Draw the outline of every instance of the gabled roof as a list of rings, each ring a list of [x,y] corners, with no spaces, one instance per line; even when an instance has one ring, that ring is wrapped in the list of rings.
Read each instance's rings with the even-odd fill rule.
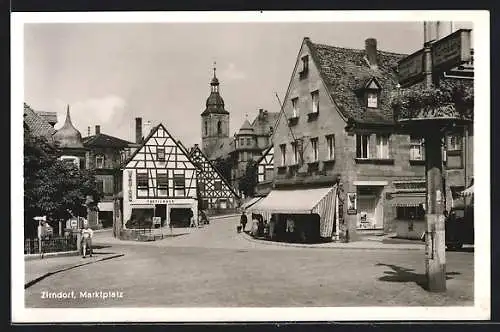
[[[135,150],[125,161],[120,164],[120,168],[123,169],[139,152],[147,143],[150,139],[156,132],[161,127],[174,142],[179,149],[184,153],[188,160],[192,163],[194,167],[196,167],[195,163],[192,161],[184,147],[179,144],[179,141],[174,138],[162,123],[159,123],[159,124],[153,127],[152,128],[149,133],[147,137],[143,139],[142,143],[138,146]]]
[[[195,153],[199,153],[209,164],[212,168],[218,175],[220,178],[224,183],[237,198],[239,198],[239,196],[231,185],[229,184],[221,173],[215,165],[207,157],[199,147],[200,146],[196,145],[191,149],[189,156],[191,159],[192,157]],[[193,163],[197,164],[194,160]]]
[[[398,78],[396,70],[398,61],[407,55],[382,51],[377,51],[377,68],[370,67],[365,57],[365,50],[344,48],[314,43],[306,37],[305,42],[309,48],[313,59],[319,71],[321,77],[327,89],[343,117],[354,122],[364,123],[393,124],[393,115],[390,100],[391,92],[396,89]],[[355,93],[368,84],[375,77],[381,88],[378,104],[378,109],[368,109],[363,97]]]
[[[267,112],[267,118],[263,118],[258,115],[256,117],[253,121],[251,125],[254,130],[254,134],[258,135],[259,136],[266,135],[270,134],[270,130],[271,126],[274,130],[280,114],[279,112]]]
[[[41,117],[28,105],[24,102],[24,111],[23,115],[24,119],[24,122],[30,131],[34,136],[43,137],[48,138],[49,142],[53,142],[52,136],[56,131],[46,120]]]
[[[235,149],[235,145],[234,138],[232,138],[228,141],[224,141],[218,145],[216,149],[213,152],[211,156],[211,160],[214,160],[223,157],[227,156]]]
[[[129,146],[133,144],[133,143],[116,137],[101,133],[95,135],[89,136],[83,138],[83,142],[84,146],[93,147],[101,147],[120,148],[124,148]]]

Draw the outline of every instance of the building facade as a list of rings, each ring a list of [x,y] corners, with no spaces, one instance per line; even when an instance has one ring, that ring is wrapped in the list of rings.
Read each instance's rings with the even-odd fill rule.
[[[338,177],[343,190],[342,218],[340,227],[334,225],[333,232],[340,229],[352,239],[363,233],[373,233],[396,232],[397,217],[402,218],[414,212],[421,214],[422,205],[425,201],[425,190],[424,157],[422,141],[419,137],[410,137],[407,133],[398,131],[394,123],[390,103],[390,96],[397,88],[398,80],[396,71],[397,63],[404,55],[377,50],[376,39],[365,40],[365,49],[349,49],[314,43],[306,37],[301,46],[285,98],[282,113],[273,138],[274,148],[274,190],[295,190],[334,186]]]
[[[117,194],[122,191],[122,174],[120,167],[129,155],[129,148],[133,143],[102,133],[99,125],[95,125],[95,134],[83,138],[83,145],[87,148],[86,157],[86,168],[94,171],[98,186],[103,195],[98,205],[97,217],[98,223],[104,227],[110,227],[121,218],[120,213],[120,206],[115,206],[116,202]]]
[[[256,196],[265,196],[271,191],[274,179],[274,148],[272,145],[264,151],[262,156],[257,162],[257,177]]]
[[[184,150],[161,123],[151,129],[149,134],[123,165],[123,229],[132,228],[142,221],[147,220],[155,222],[158,227],[164,227],[170,225],[189,226],[191,219],[197,220],[198,209],[197,198],[197,169]]]
[[[208,210],[208,212],[220,210],[232,209],[237,206],[239,197],[237,193],[220,173],[218,169],[213,164],[204,154],[197,144],[190,151],[190,157],[197,167],[197,183],[199,203],[199,208],[203,210]]]

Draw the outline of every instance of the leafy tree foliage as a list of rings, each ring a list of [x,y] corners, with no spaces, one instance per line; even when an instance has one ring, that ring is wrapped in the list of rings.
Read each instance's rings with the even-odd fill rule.
[[[78,169],[75,165],[57,159],[62,154],[59,149],[42,137],[34,137],[26,127],[24,133],[24,199],[25,225],[28,229],[32,229],[34,224],[33,217],[39,215],[46,215],[50,223],[68,219],[72,215],[86,216],[87,207],[95,208],[102,196],[98,188],[93,172],[83,169]]]
[[[248,162],[246,169],[244,174],[240,180],[239,184],[239,188],[245,195],[246,196],[253,196],[255,192],[255,189],[257,185],[257,173],[258,165],[256,161],[253,160]]]

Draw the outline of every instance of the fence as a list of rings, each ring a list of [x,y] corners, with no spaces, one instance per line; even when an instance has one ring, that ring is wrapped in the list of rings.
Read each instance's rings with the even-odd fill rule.
[[[69,251],[77,250],[77,236],[67,236],[65,237],[54,237],[42,239],[42,252],[46,253]],[[33,239],[25,239],[24,254],[39,254],[39,238]]]

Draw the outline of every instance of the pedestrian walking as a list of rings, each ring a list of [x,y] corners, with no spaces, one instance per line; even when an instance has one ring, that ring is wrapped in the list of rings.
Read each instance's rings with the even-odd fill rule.
[[[242,227],[242,230],[245,231],[245,228],[248,220],[246,214],[243,212],[240,218],[240,223]]]
[[[82,238],[83,258],[86,258],[87,248],[89,249],[89,254],[91,258],[93,253],[92,248],[92,244],[93,230],[89,227],[88,222],[87,220],[84,220],[84,227],[81,232],[82,234]]]

